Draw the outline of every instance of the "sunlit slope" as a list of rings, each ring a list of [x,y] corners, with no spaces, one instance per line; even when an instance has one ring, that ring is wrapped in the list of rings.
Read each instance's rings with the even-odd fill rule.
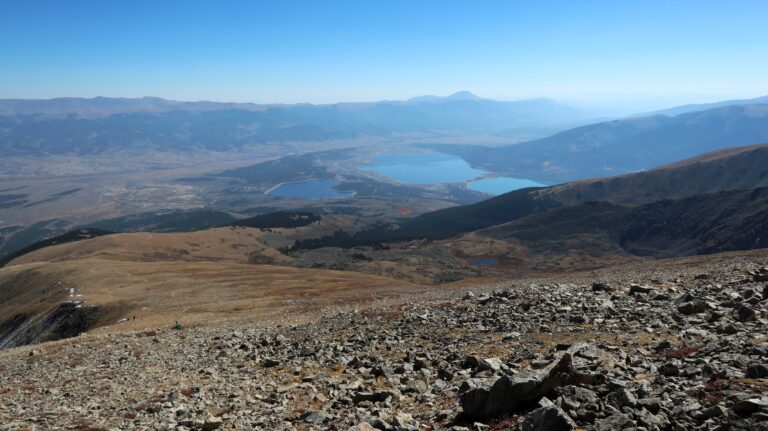
[[[49,313],[63,301],[82,301],[84,305],[99,307],[89,327],[118,324],[118,329],[133,327],[150,327],[173,324],[176,320],[189,323],[223,319],[246,319],[256,321],[288,321],[296,317],[313,318],[316,311],[334,306],[358,306],[377,299],[410,291],[414,287],[406,282],[356,273],[222,262],[153,262],[119,261],[100,258],[86,258],[52,263],[35,263],[15,265],[0,270],[0,325],[20,313],[30,318],[41,313]],[[130,320],[117,323],[126,317]]]
[[[167,326],[179,321],[185,324],[198,324],[229,319],[244,319],[258,324],[316,318],[320,310],[363,306],[379,299],[395,297],[415,290],[416,286],[408,282],[359,273],[297,268],[280,265],[290,263],[291,259],[265,243],[265,236],[277,236],[280,232],[238,227],[229,227],[189,233],[140,233],[116,234],[47,247],[22,256],[0,270],[0,348],[61,338],[103,327],[113,330]]]
[[[145,232],[108,235],[86,240],[46,247],[13,260],[10,265],[38,262],[57,262],[88,258],[95,258],[125,261],[161,261],[194,262],[204,261],[237,263],[264,262],[285,263],[291,260],[270,246],[265,245],[264,234],[259,229],[236,227],[227,227],[187,233],[151,233]]]

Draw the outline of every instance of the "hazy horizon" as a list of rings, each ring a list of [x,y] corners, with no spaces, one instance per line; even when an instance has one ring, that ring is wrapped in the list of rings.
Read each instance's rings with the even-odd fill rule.
[[[325,103],[400,100],[425,94],[446,95],[463,89],[496,101],[547,98],[574,105],[631,111],[649,110],[684,104],[757,97],[768,93],[768,56],[754,55],[763,50],[768,30],[761,22],[768,13],[768,3],[747,0],[734,7],[713,1],[646,2],[631,4],[594,1],[576,3],[552,1],[536,5],[493,1],[479,3],[409,2],[319,4],[294,0],[277,4],[234,1],[219,5],[200,2],[63,2],[44,1],[8,3],[0,20],[0,34],[7,42],[0,50],[4,63],[0,71],[0,98],[111,97],[155,96],[175,100],[200,100],[261,103]]]
[[[316,106],[353,103],[372,103],[405,101],[423,96],[432,97],[447,97],[460,92],[468,92],[483,99],[498,101],[510,102],[543,99],[550,100],[562,105],[585,109],[590,109],[603,114],[625,115],[666,109],[680,106],[712,103],[732,100],[753,99],[768,95],[768,93],[740,96],[703,96],[675,99],[671,99],[667,101],[635,99],[626,101],[594,99],[590,100],[576,100],[560,99],[553,97],[536,97],[513,99],[500,99],[481,95],[469,90],[460,90],[447,94],[418,94],[400,99],[358,100],[340,100],[324,102],[310,102],[306,101],[292,102],[279,101],[265,102],[246,100],[180,99],[166,97],[155,95],[125,96],[119,95],[110,96],[100,95],[91,96],[69,95],[41,98],[19,97],[0,97],[0,100],[6,99],[29,100],[46,100],[76,98],[88,99],[101,98],[128,99],[157,98],[170,101],[188,103],[208,102],[219,103],[236,103],[260,105],[299,105],[303,104]]]

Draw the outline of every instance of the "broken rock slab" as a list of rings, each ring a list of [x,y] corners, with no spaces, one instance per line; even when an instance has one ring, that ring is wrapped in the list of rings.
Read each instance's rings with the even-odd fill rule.
[[[539,403],[540,407],[529,414],[523,422],[520,427],[522,431],[569,431],[577,429],[577,425],[568,415],[568,414],[558,407],[547,398],[542,398]]]
[[[472,387],[460,395],[460,402],[462,409],[461,420],[487,422],[494,419],[512,414],[538,401],[543,397],[554,393],[555,389],[562,386],[582,384],[593,385],[596,376],[577,372],[573,366],[571,353],[561,352],[553,362],[543,369],[531,375],[523,377],[502,376],[491,384]]]

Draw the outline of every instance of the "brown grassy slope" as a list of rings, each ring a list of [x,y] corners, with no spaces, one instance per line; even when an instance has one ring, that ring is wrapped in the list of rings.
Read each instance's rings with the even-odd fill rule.
[[[437,252],[429,249],[417,250],[401,250],[394,246],[392,251],[366,251],[362,254],[370,255],[372,260],[352,259],[346,251],[338,249],[325,249],[315,254],[307,253],[301,256],[286,256],[275,248],[290,246],[295,239],[331,233],[345,222],[352,229],[356,229],[353,223],[343,219],[328,220],[301,228],[260,230],[251,228],[220,228],[187,233],[134,233],[116,234],[47,247],[22,256],[12,261],[8,266],[39,262],[59,262],[95,258],[106,260],[145,262],[215,262],[265,264],[310,268],[341,269],[396,279],[402,279],[419,284],[443,283],[448,279],[443,274],[461,272],[464,278],[481,276],[472,267],[464,268],[447,251]]]
[[[227,227],[188,233],[139,233],[117,234],[43,248],[15,260],[0,271],[0,323],[19,313],[30,316],[48,312],[63,300],[80,300],[87,304],[99,306],[104,312],[96,326],[114,325],[119,319],[130,318],[111,329],[143,328],[170,325],[177,320],[187,323],[226,319],[245,319],[262,322],[315,318],[318,311],[340,306],[363,306],[378,299],[394,297],[416,290],[417,286],[407,282],[358,273],[294,268],[284,266],[253,264],[262,261],[286,266],[293,260],[263,242],[290,241],[290,235],[310,235],[313,227],[263,232],[259,229]],[[68,291],[71,287],[80,296],[70,297]]]
[[[14,259],[9,265],[37,262],[52,262],[95,257],[118,260],[139,261],[208,261],[242,263],[290,264],[292,259],[276,250],[289,247],[297,240],[329,235],[338,230],[355,231],[361,228],[361,222],[356,218],[344,215],[324,215],[320,221],[297,228],[276,228],[264,230],[246,227],[223,227],[193,232],[175,233],[157,233],[143,232],[115,234],[84,241],[80,241],[46,247]]]
[[[410,283],[361,274],[332,271],[301,269],[267,265],[253,265],[217,262],[134,262],[87,258],[63,262],[19,264],[0,270],[0,322],[20,312],[30,315],[45,311],[58,302],[69,298],[66,289],[74,288],[77,300],[109,310],[107,321],[99,321],[96,326],[113,325],[119,318],[130,317],[129,321],[120,323],[111,329],[145,328],[172,324],[177,320],[186,323],[196,323],[224,319],[244,319],[256,322],[291,321],[300,318],[314,318],[319,310],[340,306],[362,306],[376,300],[399,296],[416,288]]]
[[[264,233],[258,229],[226,227],[188,233],[130,233],[109,235],[86,240],[47,247],[20,257],[12,261],[8,266],[37,262],[58,262],[89,258],[94,258],[125,261],[168,261],[185,262],[204,261],[238,263],[248,263],[256,255],[276,263],[287,263],[291,260],[273,248],[266,246],[262,239]]]

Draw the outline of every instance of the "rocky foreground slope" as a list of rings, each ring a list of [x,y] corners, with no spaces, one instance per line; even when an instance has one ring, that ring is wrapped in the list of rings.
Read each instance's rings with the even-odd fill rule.
[[[109,430],[113,429],[394,430],[573,430],[685,430],[768,429],[768,312],[768,255],[756,253],[656,268],[642,266],[532,283],[510,283],[475,288],[473,293],[434,293],[407,303],[326,316],[310,324],[262,329],[236,323],[112,334],[86,335],[74,339],[0,352],[0,430],[42,429]]]

